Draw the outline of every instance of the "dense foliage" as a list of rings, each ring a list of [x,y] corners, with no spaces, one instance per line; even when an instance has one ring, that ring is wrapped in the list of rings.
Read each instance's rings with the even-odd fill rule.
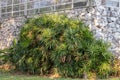
[[[55,68],[56,68],[59,74],[66,77],[84,77],[88,75],[96,74],[99,77],[107,77],[110,71],[111,57],[112,56],[110,52],[108,52],[108,44],[104,42],[101,40],[96,40],[93,35],[91,31],[89,31],[89,29],[83,22],[76,20],[70,19],[63,15],[43,15],[41,16],[36,18],[30,19],[27,20],[26,23],[22,29],[20,34],[19,41],[15,44],[11,50],[11,52],[8,57],[8,60],[14,64],[18,70],[25,72],[28,72],[34,74],[48,74]]]

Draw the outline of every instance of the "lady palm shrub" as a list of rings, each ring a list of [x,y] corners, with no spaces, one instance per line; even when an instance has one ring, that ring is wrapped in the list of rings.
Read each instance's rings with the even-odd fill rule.
[[[110,52],[108,52],[108,44],[104,42],[101,40],[96,40],[93,35],[93,34],[85,24],[81,21],[70,19],[63,15],[43,15],[37,18],[29,19],[21,30],[21,31],[18,42],[17,43],[12,49],[11,47],[11,52],[9,55],[9,61],[13,63],[16,67],[16,69],[17,69],[24,72],[28,72],[34,74],[48,74],[53,68],[57,69],[59,74],[66,77],[87,77],[87,74],[91,73],[95,73],[98,77],[107,77],[110,71],[111,57],[112,56]]]
[[[118,57],[120,56],[116,57],[115,58],[113,62],[112,67],[111,76],[118,77],[120,77],[120,59]]]

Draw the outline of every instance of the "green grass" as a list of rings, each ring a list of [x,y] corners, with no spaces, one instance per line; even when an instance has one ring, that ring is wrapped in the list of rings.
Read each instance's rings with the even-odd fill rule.
[[[36,76],[28,76],[20,75],[16,75],[5,73],[0,73],[0,80],[49,80],[47,78],[43,78]]]
[[[15,74],[4,72],[0,72],[0,80],[73,80],[73,79],[67,78],[68,79],[63,78],[55,79],[51,79],[47,77],[36,76],[32,76],[28,75],[30,76],[26,75],[21,75],[17,74],[13,73]],[[75,80],[80,80],[78,79],[74,79]]]
[[[34,76],[20,75],[13,73],[15,74],[9,73],[4,72],[6,73],[2,72],[0,72],[0,80],[80,80],[80,79],[74,79],[67,78],[65,79],[65,78],[51,79],[46,77]],[[120,78],[113,78],[111,79],[103,79],[106,80],[120,80]],[[83,80],[85,79],[81,79],[82,80]]]

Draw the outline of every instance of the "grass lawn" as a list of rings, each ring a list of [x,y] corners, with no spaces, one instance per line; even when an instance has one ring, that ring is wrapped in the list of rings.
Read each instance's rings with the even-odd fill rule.
[[[21,75],[8,73],[4,72],[0,72],[0,80],[74,80],[72,79],[68,79],[70,78],[65,79],[63,78],[55,79],[51,79],[46,77],[34,76]],[[73,79],[76,80],[80,80],[78,79]]]
[[[18,75],[7,73],[2,73],[4,72],[0,73],[0,80],[47,80],[47,78],[43,78],[35,76],[30,76]]]
[[[44,77],[36,76],[30,76],[24,75],[12,74],[8,73],[0,72],[0,80],[81,80],[79,79],[72,79],[68,78],[66,79],[64,78],[52,79]],[[103,79],[106,80],[120,80],[120,78],[113,78],[111,79]]]

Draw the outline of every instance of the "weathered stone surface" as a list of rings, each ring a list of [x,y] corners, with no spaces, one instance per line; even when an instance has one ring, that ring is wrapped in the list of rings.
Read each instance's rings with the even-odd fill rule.
[[[24,18],[20,19],[22,18],[17,19],[16,17],[16,19],[12,19],[5,21],[1,24],[0,33],[0,50],[7,48],[9,48],[12,44],[14,39],[17,39],[21,28],[22,26],[22,24],[24,24],[23,20],[24,22]]]

